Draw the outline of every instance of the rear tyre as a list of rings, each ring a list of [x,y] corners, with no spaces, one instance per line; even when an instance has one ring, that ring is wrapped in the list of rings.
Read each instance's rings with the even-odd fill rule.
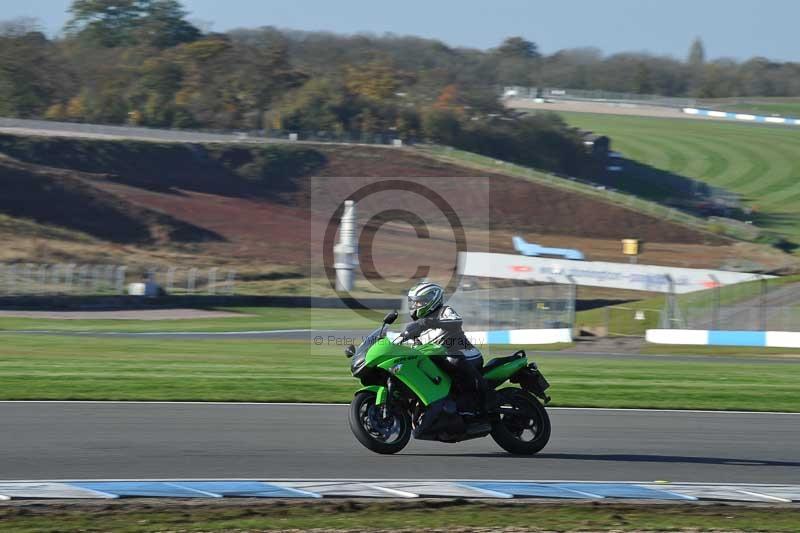
[[[394,407],[390,407],[387,418],[382,417],[382,407],[375,404],[376,396],[374,392],[363,391],[356,394],[350,405],[348,420],[352,433],[361,444],[371,451],[382,454],[393,454],[402,450],[408,444],[411,434],[411,422],[409,414],[404,410]]]
[[[508,388],[497,391],[498,404],[505,409],[514,409],[515,413],[500,413],[500,420],[494,423],[491,435],[495,442],[508,452],[512,454],[523,455],[532,455],[542,450],[549,441],[551,430],[549,417],[545,409],[540,402],[524,390],[516,388]]]

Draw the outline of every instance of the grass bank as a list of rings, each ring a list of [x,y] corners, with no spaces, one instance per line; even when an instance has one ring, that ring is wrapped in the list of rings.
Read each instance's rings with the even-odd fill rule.
[[[744,205],[753,209],[752,218],[756,224],[793,242],[800,242],[800,220],[796,207],[800,197],[800,182],[796,179],[800,171],[800,131],[781,126],[758,126],[728,122],[622,116],[566,112],[561,113],[569,124],[611,137],[613,149],[620,152],[627,158],[667,173],[696,179],[741,195]],[[623,171],[619,179],[626,179]]]
[[[800,512],[796,507],[670,504],[656,505],[614,503],[564,503],[538,502],[534,505],[523,502],[502,503],[458,500],[403,502],[330,501],[308,502],[273,502],[241,500],[206,503],[181,503],[173,501],[88,504],[61,504],[41,506],[14,506],[0,509],[0,531],[19,533],[52,533],[66,531],[135,533],[160,531],[207,532],[301,530],[320,528],[327,530],[414,531],[425,530],[469,532],[482,528],[542,531],[751,531],[792,532],[797,530]]]
[[[236,313],[242,315],[227,318],[180,319],[168,320],[92,319],[57,319],[35,318],[0,317],[0,331],[20,331],[91,332],[116,332],[139,333],[166,332],[191,332],[256,331],[286,329],[336,329],[340,328],[371,329],[375,327],[376,322],[348,309],[318,309],[298,308],[260,307],[258,308],[222,308],[218,310]]]

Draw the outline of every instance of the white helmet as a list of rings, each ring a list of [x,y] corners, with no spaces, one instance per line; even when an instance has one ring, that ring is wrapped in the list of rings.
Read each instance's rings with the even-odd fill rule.
[[[438,284],[427,282],[420,282],[409,290],[408,295],[408,303],[410,315],[413,321],[427,316],[440,307],[443,303],[444,291]]]

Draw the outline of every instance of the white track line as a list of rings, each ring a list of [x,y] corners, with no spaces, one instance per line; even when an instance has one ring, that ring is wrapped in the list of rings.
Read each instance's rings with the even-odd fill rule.
[[[312,407],[340,407],[350,405],[346,403],[258,402],[216,402],[194,401],[149,401],[133,400],[129,401],[121,400],[112,401],[100,400],[0,400],[0,404],[15,404],[20,403],[43,404],[99,404],[122,405],[178,405],[219,406],[289,406]],[[760,411],[720,410],[659,409],[635,408],[571,407],[547,407],[548,411],[595,411],[652,413],[656,412],[671,413],[730,414],[763,415],[781,415],[800,416],[800,412]]]
[[[408,483],[546,483],[624,484],[643,485],[659,485],[669,492],[669,487],[673,485],[680,485],[726,487],[752,488],[750,489],[781,487],[800,487],[796,484],[776,483],[741,483],[672,481],[665,483],[658,483],[652,480],[637,481],[623,480],[587,480],[565,479],[509,479],[459,478],[445,479],[393,478],[388,481]],[[192,478],[80,478],[9,480],[0,480],[0,483],[77,483],[100,482],[179,482],[226,481],[240,482],[244,481],[279,482],[317,482],[328,483],[332,482],[351,483],[386,483],[387,478],[272,478],[263,476],[255,478],[208,477]],[[759,496],[767,496],[759,493]]]
[[[752,491],[741,489],[735,489],[736,491],[746,495],[761,498],[775,501],[783,503],[792,503],[792,500]]]

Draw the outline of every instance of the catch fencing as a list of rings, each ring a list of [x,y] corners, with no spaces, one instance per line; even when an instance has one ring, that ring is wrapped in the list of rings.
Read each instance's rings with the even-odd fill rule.
[[[196,294],[201,295],[236,294],[236,271],[217,267],[205,268],[193,267],[159,266],[148,267],[104,264],[75,264],[69,263],[50,264],[16,263],[0,264],[0,295],[7,296],[88,295],[120,295],[127,294],[131,283],[149,284],[157,288],[157,294]]]
[[[532,329],[571,328],[574,322],[575,312],[575,286],[566,284],[518,284],[502,287],[483,287],[473,282],[467,282],[447,301],[463,318],[465,326],[473,330],[507,330]]]
[[[705,291],[683,295],[667,299],[664,309],[660,327],[705,330],[745,331],[800,331],[800,283],[787,283],[785,279],[777,278],[768,279],[764,278],[751,282],[713,288]]]
[[[724,331],[800,331],[800,282],[789,282],[784,278],[763,278],[755,275],[753,281],[715,287],[705,290],[678,295],[674,293],[637,303],[609,306],[593,312],[602,312],[602,317],[591,321],[600,326],[600,330],[591,332],[601,335],[643,337],[648,329],[678,329]],[[590,330],[594,326],[583,328]]]

